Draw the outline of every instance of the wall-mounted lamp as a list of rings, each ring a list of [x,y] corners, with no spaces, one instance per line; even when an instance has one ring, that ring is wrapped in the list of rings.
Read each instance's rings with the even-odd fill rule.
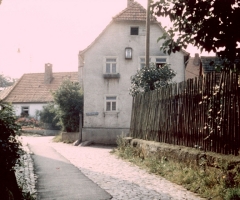
[[[125,59],[132,59],[132,48],[130,47],[126,47],[125,50]]]

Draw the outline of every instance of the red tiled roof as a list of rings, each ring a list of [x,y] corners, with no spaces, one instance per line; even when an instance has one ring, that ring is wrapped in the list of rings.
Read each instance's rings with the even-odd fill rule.
[[[16,81],[15,84],[11,86],[9,86],[5,88],[1,91],[0,92],[0,100],[1,100],[7,97],[9,93],[10,93],[12,89],[17,83]]]
[[[114,23],[120,21],[133,21],[138,22],[136,21],[146,22],[146,9],[141,5],[137,2],[131,2],[131,4],[126,8],[114,17],[110,23],[101,33],[88,47],[81,51],[79,51],[79,56],[85,55],[84,54],[85,52],[92,47],[97,40],[107,31],[108,27]],[[166,32],[159,21],[153,16],[151,16],[150,19],[151,22],[155,24],[156,23],[165,34]],[[185,55],[189,55],[189,53],[182,49],[181,52]]]
[[[69,79],[74,82],[78,82],[78,72],[60,72],[58,73],[53,73],[53,78],[50,84],[46,84],[44,81],[44,73],[38,73],[24,74],[14,87],[12,87],[11,91],[8,91],[8,94],[4,96],[6,98],[2,98],[4,102],[19,103],[44,103],[53,101],[53,97],[51,92],[53,92],[57,90],[61,84],[65,79]]]
[[[194,60],[194,58],[192,57],[190,58],[189,59],[189,60],[185,70],[185,80],[194,78],[200,75],[201,66],[200,65],[200,61],[199,63],[195,63]]]
[[[133,21],[146,21],[146,10],[143,6],[136,2],[132,2],[129,6],[113,18],[114,21],[124,21],[128,20]],[[155,17],[151,16],[150,19],[150,21],[157,21]]]

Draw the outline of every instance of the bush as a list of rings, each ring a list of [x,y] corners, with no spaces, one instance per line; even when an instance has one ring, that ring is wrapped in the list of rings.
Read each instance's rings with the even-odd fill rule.
[[[176,74],[170,67],[168,64],[166,64],[161,67],[156,67],[154,63],[151,63],[150,67],[148,68],[143,68],[138,71],[137,74],[131,77],[131,83],[130,94],[133,96],[141,92],[147,92],[151,90],[155,90],[156,89],[165,86],[170,83],[172,79]]]
[[[39,114],[40,118],[40,121],[43,123],[47,123],[52,125],[52,128],[57,129],[61,128],[59,126],[59,119],[57,114],[57,110],[54,105],[54,103],[49,103],[48,105],[44,106],[42,112],[41,110]]]
[[[225,200],[240,200],[240,188],[231,188],[226,191]]]
[[[144,148],[139,145],[135,143],[129,143],[128,138],[119,137],[117,140],[117,149],[111,152],[114,153],[121,158],[129,161],[150,172],[165,178],[170,181],[178,184],[193,192],[197,193],[203,197],[207,199],[226,200],[240,200],[240,166],[236,165],[233,169],[227,169],[224,165],[220,168],[216,168],[208,166],[203,170],[201,166],[199,167],[182,162],[176,162],[176,160],[167,157],[163,154],[150,154],[147,156],[145,156],[147,153]]]
[[[65,80],[61,85],[57,91],[53,94],[54,96],[54,102],[57,106],[57,115],[60,121],[60,124],[63,130],[64,131],[71,132],[75,132],[79,131],[79,121],[80,119],[79,114],[82,113],[83,109],[83,94],[81,90],[81,88],[78,82],[72,82],[69,80]]]
[[[20,126],[15,123],[16,120],[12,106],[9,106],[11,105],[0,102],[0,131],[1,129],[0,136],[0,196],[4,198],[2,199],[8,199],[10,195],[11,196],[13,196],[15,200],[16,199],[22,199],[19,189],[17,185],[16,178],[14,172],[14,167],[17,163],[19,164],[18,160],[22,154],[22,151],[20,147],[21,145],[17,139],[16,138],[17,135],[19,135]]]
[[[16,123],[20,125],[21,126],[25,126],[33,128],[34,127],[40,127],[41,125],[41,123],[37,120],[35,118],[29,117],[19,117],[16,121]]]

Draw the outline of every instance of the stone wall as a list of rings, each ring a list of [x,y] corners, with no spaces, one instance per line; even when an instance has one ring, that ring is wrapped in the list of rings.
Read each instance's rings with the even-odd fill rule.
[[[62,131],[58,130],[54,130],[42,129],[23,129],[22,132],[25,133],[31,133],[40,135],[45,136],[53,136],[57,135]]]
[[[160,158],[165,158],[169,160],[173,160],[179,162],[183,162],[189,165],[198,167],[204,164],[205,165],[212,167],[220,168],[224,166],[230,169],[237,165],[240,165],[240,156],[228,155],[219,154],[211,152],[205,152],[196,148],[191,148],[182,146],[178,146],[169,144],[150,141],[143,140],[139,139],[135,139],[128,137],[123,139],[129,144],[133,146],[133,147],[140,148],[140,156],[143,157],[156,156]]]

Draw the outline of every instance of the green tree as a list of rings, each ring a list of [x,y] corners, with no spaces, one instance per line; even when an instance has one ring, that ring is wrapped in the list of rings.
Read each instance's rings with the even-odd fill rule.
[[[45,106],[42,108],[44,109],[39,112],[40,120],[41,122],[51,124],[53,129],[59,129],[58,123],[59,125],[59,119],[57,113],[57,109],[54,103],[50,103]]]
[[[137,73],[133,76],[131,78],[131,83],[130,94],[133,96],[141,92],[147,92],[151,90],[155,90],[156,89],[164,86],[170,83],[172,79],[176,74],[170,67],[168,64],[166,64],[161,67],[155,67],[157,66],[153,63],[151,63],[149,68],[143,68],[137,71]]]
[[[16,119],[12,106],[8,104],[0,102],[0,196],[4,199],[8,199],[9,195],[14,197],[14,199],[20,199],[22,198],[20,192],[20,191],[17,185],[16,178],[14,172],[14,167],[17,163],[19,164],[18,160],[22,154],[22,151],[20,147],[21,145],[17,139],[16,138],[17,135],[19,135],[20,126],[15,123]]]
[[[83,112],[83,94],[81,90],[81,88],[78,82],[72,82],[69,80],[65,80],[61,85],[58,90],[54,93],[53,92],[54,97],[54,101],[57,106],[57,116],[59,117],[60,123],[64,131],[70,132],[74,132],[79,130],[79,114]]]
[[[7,87],[13,85],[16,81],[16,80],[9,77],[7,77],[2,74],[0,74],[0,87]]]
[[[224,60],[225,59],[232,63],[238,63],[240,56],[240,28],[239,24],[240,14],[240,0],[159,0],[152,4],[151,7],[153,13],[158,16],[168,16],[173,24],[173,26],[158,40],[164,39],[163,45],[161,48],[164,52],[169,54],[172,52],[180,51],[181,47],[186,48],[188,44],[192,44],[200,49],[208,52],[213,51]]]

